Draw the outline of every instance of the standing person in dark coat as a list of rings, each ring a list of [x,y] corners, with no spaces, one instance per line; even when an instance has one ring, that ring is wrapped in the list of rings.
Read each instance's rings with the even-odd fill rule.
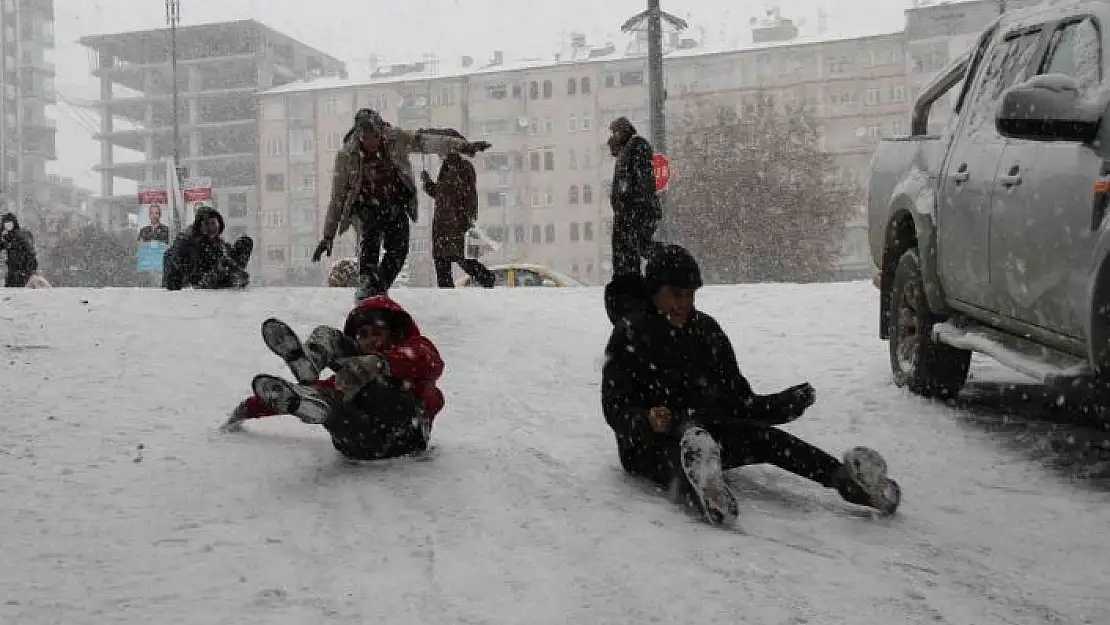
[[[247,236],[241,236],[232,244],[226,243],[222,237],[225,227],[222,215],[214,208],[206,204],[199,204],[196,210],[194,222],[190,228],[178,236],[164,254],[163,285],[166,290],[176,291],[189,286],[205,289],[245,288],[249,283],[249,275],[246,270],[253,248],[253,240]]]
[[[0,251],[7,251],[5,286],[10,288],[25,287],[38,268],[38,264],[31,233],[21,228],[17,217],[11,213],[6,213],[0,219]]]
[[[425,170],[421,172],[424,191],[436,201],[432,226],[432,254],[439,288],[453,288],[452,265],[457,264],[476,282],[486,288],[492,288],[496,280],[495,276],[486,266],[476,259],[467,259],[465,252],[465,237],[476,221],[478,210],[478,197],[475,167],[455,149],[451,149],[443,161],[435,182]],[[422,134],[435,132],[466,141],[464,137],[453,128],[439,131],[421,130]]]
[[[751,464],[769,463],[835,490],[850,503],[872,507],[887,515],[895,511],[900,501],[900,488],[887,474],[885,462],[877,452],[861,446],[845,452],[842,462],[824,451],[776,427],[797,419],[816,399],[815,391],[807,382],[770,395],[757,395],[740,371],[729,338],[713,317],[694,308],[695,291],[703,284],[695,259],[682,247],[671,245],[659,248],[646,265],[645,278],[637,285],[631,280],[623,281],[624,291],[607,300],[608,313],[615,326],[607,346],[602,385],[602,409],[607,422],[615,434],[618,453],[624,469],[670,489],[672,496],[687,495],[711,523],[730,523],[738,514],[738,505],[722,475],[725,470]]]
[[[343,234],[355,221],[359,224],[359,283],[355,293],[355,301],[387,292],[403,268],[409,250],[410,222],[418,219],[418,197],[410,159],[410,155],[432,153],[445,157],[453,150],[471,156],[490,147],[486,141],[471,142],[434,133],[410,132],[392,126],[371,109],[361,109],[356,113],[354,127],[344,138],[344,143],[336,155],[330,200],[320,241],[311,259],[317,263],[325,253],[330,257],[335,236]]]
[[[636,129],[626,117],[619,117],[610,124],[610,137],[607,142],[611,153],[616,159],[611,188],[610,201],[613,213],[612,246],[613,276],[641,273],[642,260],[649,256],[655,232],[662,215],[660,202],[656,193],[652,148],[648,141],[637,133]]]

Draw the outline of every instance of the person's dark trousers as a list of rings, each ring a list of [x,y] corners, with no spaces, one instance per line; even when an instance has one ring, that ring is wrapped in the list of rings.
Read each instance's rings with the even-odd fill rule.
[[[658,221],[652,218],[635,216],[624,214],[618,214],[614,216],[612,235],[612,252],[613,272],[614,276],[624,275],[632,273],[638,274],[642,273],[642,262],[648,257],[653,246],[653,239]]]
[[[770,464],[827,487],[835,488],[838,484],[837,473],[842,464],[839,460],[821,449],[789,433],[775,427],[737,419],[723,419],[718,421],[695,421],[677,428],[674,444],[670,446],[673,475],[681,475],[682,471],[679,462],[679,440],[686,427],[699,424],[717,441],[721,451],[722,470],[757,464]]]
[[[434,262],[438,288],[454,288],[454,283],[452,276],[452,265],[456,263],[476,282],[483,287],[490,288],[494,286],[496,279],[495,275],[486,266],[476,259],[434,258]]]
[[[375,460],[422,452],[427,449],[431,426],[422,403],[411,391],[404,389],[401,382],[392,378],[385,377],[364,386],[352,400],[334,408],[332,415],[323,425],[331,435],[334,448],[345,457],[355,460]]]
[[[5,287],[10,288],[22,288],[26,286],[34,272],[20,271],[13,271],[9,270],[6,274],[5,279]]]
[[[366,216],[362,221],[359,256],[359,267],[360,279],[369,282],[377,292],[387,291],[396,279],[404,265],[409,251],[410,237],[410,226],[408,218],[402,207],[387,209],[367,206],[361,213]]]

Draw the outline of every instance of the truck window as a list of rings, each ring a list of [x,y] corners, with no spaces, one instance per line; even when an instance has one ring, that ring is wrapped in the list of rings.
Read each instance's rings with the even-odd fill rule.
[[[1101,84],[1103,70],[1100,31],[1093,19],[1088,17],[1062,25],[1053,33],[1046,56],[1039,73],[1044,74],[1065,74],[1079,81],[1080,95],[1086,97]]]
[[[966,108],[968,119],[965,131],[969,137],[981,132],[994,133],[994,117],[1003,92],[1023,77],[1031,62],[1042,32],[1039,29],[1009,36],[995,47],[983,67],[983,75],[977,91],[972,93]]]

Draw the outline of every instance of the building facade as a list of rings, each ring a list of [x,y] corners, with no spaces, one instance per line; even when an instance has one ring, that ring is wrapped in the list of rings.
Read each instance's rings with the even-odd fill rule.
[[[259,173],[260,151],[257,93],[268,88],[313,77],[345,75],[344,63],[250,19],[177,28],[177,90],[180,163],[190,176],[210,178],[214,191],[213,201],[225,218],[229,239],[244,234],[258,238],[260,223]],[[128,225],[128,215],[138,211],[135,194],[115,195],[114,179],[130,179],[140,184],[165,185],[167,160],[173,156],[174,82],[171,68],[170,33],[165,29],[83,37],[79,42],[93,51],[91,73],[100,80],[100,97],[97,103],[102,126],[95,138],[101,144],[101,187],[96,209],[100,220],[106,227],[121,229]],[[118,146],[138,154],[138,160],[116,161],[114,151]],[[251,263],[257,272],[258,256]]]
[[[391,67],[362,82],[327,80],[287,85],[264,93],[260,136],[264,147],[262,169],[267,184],[263,193],[262,272],[268,276],[307,271],[327,201],[335,153],[357,107],[375,108],[390,122],[408,129],[445,125],[459,129],[470,139],[491,141],[493,148],[473,159],[478,173],[479,225],[500,247],[482,258],[487,262],[528,262],[544,264],[591,284],[602,284],[611,277],[609,184],[613,163],[604,146],[610,120],[626,115],[649,137],[646,56],[642,39],[633,40],[626,49],[587,46],[583,36],[573,34],[557,60],[505,63],[500,53],[480,67],[465,57],[451,71],[440,71],[436,62]],[[712,106],[744,116],[752,111],[758,96],[769,95],[782,104],[804,104],[814,117],[823,149],[832,155],[842,178],[865,188],[871,157],[881,137],[908,133],[910,104],[928,79],[964,50],[998,11],[994,2],[974,2],[909,8],[904,31],[857,38],[809,41],[798,39],[794,24],[774,13],[752,30],[753,45],[741,49],[709,50],[690,40],[673,37],[666,42],[665,72],[668,117],[673,118],[694,106]],[[421,220],[413,231],[411,261],[412,285],[432,285],[428,237],[429,199],[422,194]],[[862,213],[849,223],[842,264],[846,278],[871,270],[866,244],[866,222]],[[335,259],[354,254],[354,236],[337,239]],[[418,163],[435,175],[439,160],[429,156]],[[299,144],[297,158],[283,146]]]
[[[56,103],[54,65],[46,59],[47,53],[54,49],[54,0],[4,0],[0,12],[0,39],[3,43],[4,61],[0,110],[3,121],[0,129],[0,190],[5,200],[6,208],[17,214],[28,229],[37,234],[41,231],[41,205],[48,201],[50,192],[46,170],[47,163],[56,159],[56,124],[47,114],[47,107]]]

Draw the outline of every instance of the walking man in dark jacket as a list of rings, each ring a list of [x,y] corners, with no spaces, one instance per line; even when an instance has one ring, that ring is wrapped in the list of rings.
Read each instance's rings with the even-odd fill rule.
[[[843,461],[776,427],[795,420],[816,400],[815,391],[807,382],[771,395],[757,395],[740,371],[730,340],[714,318],[694,308],[695,291],[702,285],[699,266],[685,249],[672,244],[657,250],[648,262],[643,281],[623,280],[623,291],[607,299],[607,312],[615,326],[607,346],[602,385],[602,409],[615,437],[620,460],[626,471],[646,477],[697,504],[709,523],[730,523],[738,515],[738,505],[723,477],[723,471],[744,465],[769,463],[838,491],[846,501],[892,514],[900,502],[898,483],[887,477],[885,460],[875,451],[861,446],[845,452]]]
[[[245,288],[249,283],[249,275],[246,269],[253,249],[253,240],[247,236],[241,236],[232,244],[226,243],[222,237],[225,227],[222,215],[213,207],[202,204],[197,207],[194,222],[188,230],[180,234],[164,254],[163,266],[163,285],[166,290],[176,291],[189,286],[205,289]]]
[[[457,264],[477,283],[487,288],[493,288],[496,279],[493,273],[477,259],[467,259],[465,252],[465,237],[476,221],[478,210],[478,194],[476,186],[476,174],[474,166],[452,147],[442,163],[435,182],[425,170],[421,172],[424,191],[435,200],[432,230],[432,252],[438,288],[453,288],[452,265]],[[453,128],[439,131],[422,130],[421,133],[437,133],[465,141],[464,137]]]
[[[471,156],[490,147],[486,141],[473,142],[433,133],[409,132],[392,126],[371,109],[361,109],[356,113],[354,126],[344,139],[344,143],[336,155],[331,194],[321,239],[311,260],[318,262],[325,253],[330,257],[335,236],[343,234],[355,221],[359,224],[359,283],[355,293],[355,301],[387,292],[403,268],[409,249],[410,223],[418,220],[418,198],[410,160],[410,155],[432,153],[445,157],[453,150]]]
[[[0,251],[7,251],[5,286],[10,288],[25,287],[38,268],[37,256],[34,249],[33,239],[30,233],[21,228],[17,217],[11,213],[6,213],[0,219]]]
[[[626,117],[619,117],[610,124],[610,136],[608,144],[611,153],[616,159],[612,181],[610,200],[613,213],[612,244],[613,275],[640,274],[642,261],[649,255],[653,238],[661,216],[661,207],[656,191],[652,148],[648,141],[637,133],[636,129]]]

